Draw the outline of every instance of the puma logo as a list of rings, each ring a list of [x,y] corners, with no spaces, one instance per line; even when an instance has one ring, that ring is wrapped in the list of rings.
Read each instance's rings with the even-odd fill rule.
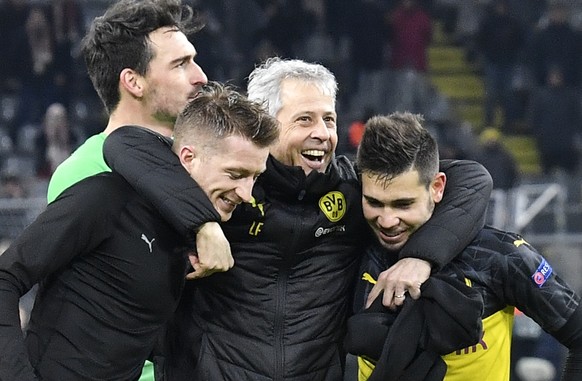
[[[145,234],[142,234],[141,237],[142,240],[148,244],[149,250],[151,254],[152,251],[152,245],[155,240],[155,238],[154,238],[150,241]]]
[[[361,279],[366,281],[372,284],[376,284],[377,282],[369,273],[365,272],[363,274]]]

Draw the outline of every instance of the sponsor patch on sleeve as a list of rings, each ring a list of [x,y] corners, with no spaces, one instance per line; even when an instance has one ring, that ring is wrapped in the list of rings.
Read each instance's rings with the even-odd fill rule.
[[[542,261],[535,272],[532,276],[532,278],[534,282],[537,286],[541,288],[543,285],[551,275],[553,271],[552,267],[550,265],[546,260],[542,258]]]

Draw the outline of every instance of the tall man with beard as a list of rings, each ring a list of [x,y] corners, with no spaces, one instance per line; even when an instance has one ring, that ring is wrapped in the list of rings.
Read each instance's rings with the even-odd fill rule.
[[[57,168],[49,181],[47,200],[51,203],[66,189],[81,180],[95,174],[110,171],[103,158],[102,148],[106,137],[121,126],[137,126],[165,137],[171,137],[177,115],[198,93],[207,80],[206,74],[196,62],[197,51],[187,37],[204,27],[191,8],[182,4],[181,0],[121,0],[113,3],[103,15],[94,19],[82,43],[82,51],[90,78],[109,115],[107,126],[102,132],[91,137]],[[195,276],[200,277],[219,271],[228,270],[233,264],[230,248],[218,223],[221,219],[202,191],[192,182],[192,208],[183,216],[189,223],[182,227],[181,233],[193,240],[196,236],[196,256],[191,257]],[[153,379],[152,369],[148,367],[145,372],[149,375],[141,381]]]

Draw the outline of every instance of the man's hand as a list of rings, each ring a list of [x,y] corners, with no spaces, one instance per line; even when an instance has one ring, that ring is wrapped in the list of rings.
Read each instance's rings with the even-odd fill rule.
[[[197,279],[208,276],[216,272],[223,272],[229,270],[234,264],[234,260],[231,253],[230,245],[224,234],[220,225],[216,222],[208,222],[203,225],[198,232],[196,238],[196,249],[197,253],[189,253],[190,262],[195,270],[186,276],[187,280]]]
[[[414,299],[420,298],[420,288],[423,282],[427,280],[431,272],[431,264],[425,260],[414,258],[403,258],[391,267],[380,274],[367,299],[366,307],[367,309],[383,290],[383,305],[389,308],[393,309],[403,304],[407,293]]]

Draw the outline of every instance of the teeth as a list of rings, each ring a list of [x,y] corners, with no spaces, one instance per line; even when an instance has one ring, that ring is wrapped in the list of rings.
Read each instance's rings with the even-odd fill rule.
[[[303,153],[301,154],[305,155],[321,157],[324,156],[325,152],[320,150],[306,150],[301,152]]]

